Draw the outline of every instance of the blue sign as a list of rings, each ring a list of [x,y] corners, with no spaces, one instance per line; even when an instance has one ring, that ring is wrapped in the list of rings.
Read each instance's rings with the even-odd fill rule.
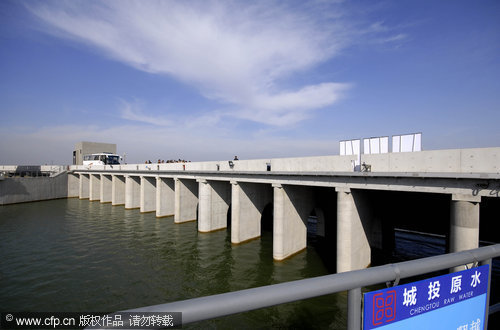
[[[364,330],[379,328],[388,329],[430,329],[477,330],[485,328],[484,321],[488,288],[489,264],[478,267],[390,288],[371,292],[364,294]]]

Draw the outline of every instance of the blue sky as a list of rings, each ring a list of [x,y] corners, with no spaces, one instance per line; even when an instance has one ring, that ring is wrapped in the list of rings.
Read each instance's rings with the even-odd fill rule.
[[[119,154],[126,153],[128,163],[162,159],[215,160],[233,158],[248,159],[339,154],[339,140],[420,132],[424,150],[500,146],[500,1],[270,1],[255,1],[0,1],[0,164],[69,164],[74,144],[80,141],[117,143]]]

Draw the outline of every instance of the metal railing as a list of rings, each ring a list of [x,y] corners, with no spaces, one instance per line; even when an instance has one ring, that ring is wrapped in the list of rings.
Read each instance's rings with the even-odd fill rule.
[[[185,324],[229,315],[301,300],[348,290],[348,308],[347,323],[348,329],[361,329],[361,288],[367,286],[393,281],[397,284],[402,279],[442,270],[471,263],[486,264],[491,264],[492,258],[500,257],[500,244],[496,244],[471,250],[430,257],[393,264],[300,280],[197,298],[181,301],[150,306],[124,311],[125,312],[182,312],[182,323]],[[489,307],[489,289],[486,300]],[[490,267],[489,281],[491,281],[491,265]],[[494,306],[491,310],[497,310],[499,306]]]

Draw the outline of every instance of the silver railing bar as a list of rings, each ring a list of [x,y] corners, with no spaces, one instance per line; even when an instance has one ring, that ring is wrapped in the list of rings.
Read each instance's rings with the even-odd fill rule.
[[[123,311],[127,312],[182,312],[182,323],[185,324],[229,315],[320,296],[348,290],[348,329],[360,329],[361,323],[361,287],[363,287],[429,273],[461,265],[477,262],[488,263],[492,258],[500,257],[500,244],[470,250],[436,256],[364,269],[300,280],[203,297],[168,303],[149,306]]]

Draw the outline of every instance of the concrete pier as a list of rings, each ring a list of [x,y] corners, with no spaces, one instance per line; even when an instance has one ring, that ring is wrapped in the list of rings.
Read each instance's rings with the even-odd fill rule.
[[[79,199],[88,199],[89,197],[89,185],[90,183],[89,174],[80,174],[79,189]]]
[[[283,185],[279,184],[273,184],[274,191],[273,212],[274,221],[273,228],[273,258],[276,260],[282,260],[306,248],[307,244],[307,220],[309,216],[314,208],[312,190],[310,187]]]
[[[119,175],[113,175],[112,178],[112,205],[124,205],[125,203],[125,176]]]
[[[457,252],[465,250],[472,249],[479,247],[479,208],[481,197],[466,196],[454,194],[451,201],[450,224],[450,235],[449,240],[450,244],[449,248],[450,252]]]
[[[198,183],[194,180],[187,179],[183,179],[175,178],[175,207],[174,222],[179,223],[197,220],[198,192]]]
[[[365,268],[369,266],[371,261],[371,251],[367,233],[365,229],[365,224],[368,220],[366,217],[366,207],[361,195],[346,188],[337,188],[337,273]]]
[[[79,197],[80,177],[78,174],[69,174],[67,175],[68,181],[68,195],[67,193],[68,198],[72,198]]]
[[[140,213],[152,212],[156,212],[156,178],[152,177],[140,176]]]
[[[89,196],[89,200],[92,201],[100,201],[101,196],[100,195],[100,188],[101,186],[100,181],[101,177],[100,174],[90,174]]]
[[[175,183],[173,179],[169,178],[163,178],[158,176],[156,179],[156,216],[159,217],[173,216],[175,213]]]
[[[112,177],[111,175],[107,175],[101,174],[100,179],[100,202],[103,203],[111,203],[112,201]]]
[[[262,213],[266,205],[273,202],[273,193],[272,186],[270,185],[231,181],[231,243],[238,244],[261,236],[261,223]]]
[[[134,176],[125,176],[125,209],[131,209],[140,208],[140,200],[141,190],[140,186],[141,180],[140,182],[140,177]]]
[[[231,194],[231,185],[226,182],[215,181],[199,180],[199,198],[198,221],[198,230],[201,232],[208,232],[222,229],[227,227],[227,217],[229,209]]]

